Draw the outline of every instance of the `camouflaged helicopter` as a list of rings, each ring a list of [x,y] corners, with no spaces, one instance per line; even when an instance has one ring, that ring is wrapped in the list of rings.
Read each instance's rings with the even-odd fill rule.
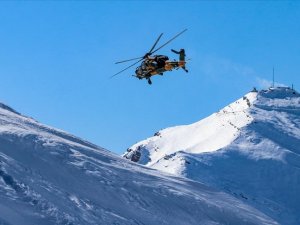
[[[137,67],[133,76],[139,79],[146,79],[150,85],[152,84],[151,77],[155,75],[163,75],[164,72],[168,71],[172,71],[173,69],[177,69],[182,68],[185,72],[189,72],[188,71],[185,66],[186,65],[185,54],[185,50],[181,49],[178,51],[171,49],[172,52],[179,55],[179,60],[170,61],[168,56],[162,55],[151,55],[156,52],[168,44],[187,30],[187,28],[176,35],[168,41],[159,47],[155,49],[155,48],[163,34],[161,33],[151,48],[149,52],[147,52],[144,56],[126,60],[116,62],[115,64],[123,63],[135,60],[139,60],[122,70],[110,77],[111,78],[121,73],[137,64],[141,62],[140,66]]]

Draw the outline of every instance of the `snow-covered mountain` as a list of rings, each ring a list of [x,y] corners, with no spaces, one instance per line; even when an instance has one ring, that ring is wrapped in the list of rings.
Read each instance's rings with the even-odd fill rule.
[[[240,199],[245,203],[258,209],[282,224],[300,224],[300,94],[289,88],[279,87],[260,91],[254,90],[226,107],[206,118],[193,124],[168,128],[158,132],[152,137],[138,143],[128,149],[124,157],[156,169],[200,181],[222,190]]]
[[[272,219],[252,207],[248,206],[238,199],[218,190],[188,179],[165,174],[128,161],[102,148],[96,146],[64,132],[41,124],[30,118],[23,116],[4,104],[0,104],[0,225],[10,225],[81,224],[102,224],[106,225],[115,224],[148,224],[183,224],[279,224]]]

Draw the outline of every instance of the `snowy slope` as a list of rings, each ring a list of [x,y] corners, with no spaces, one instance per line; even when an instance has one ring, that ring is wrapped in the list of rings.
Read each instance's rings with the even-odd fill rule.
[[[130,147],[124,155],[127,159],[139,158],[138,162],[157,169],[203,182],[227,192],[262,211],[282,224],[300,224],[300,110],[300,95],[292,89],[286,88],[273,88],[257,92],[251,92],[235,102],[222,109],[218,112],[194,124],[169,128],[157,132],[154,137],[149,138]]]
[[[252,207],[248,206],[238,199],[218,190],[197,182],[184,178],[175,177],[132,163],[101,148],[61,131],[43,125],[30,118],[23,116],[5,105],[0,104],[0,225],[14,224],[18,225],[71,224],[125,224],[237,224],[277,224],[276,222]]]

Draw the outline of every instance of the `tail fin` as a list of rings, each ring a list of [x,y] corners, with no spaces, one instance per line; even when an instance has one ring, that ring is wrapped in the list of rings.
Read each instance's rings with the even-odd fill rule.
[[[179,54],[179,61],[185,61],[185,55],[186,57],[185,53],[185,50],[184,49],[180,49],[180,51],[177,51],[172,49],[170,50],[176,54]]]
[[[186,54],[185,56],[185,51],[184,49],[180,49],[180,51],[177,51],[172,49],[170,50],[176,54],[179,54],[179,59],[178,66],[182,68],[185,72],[189,72],[188,71],[185,67],[186,61],[185,63],[185,58]]]

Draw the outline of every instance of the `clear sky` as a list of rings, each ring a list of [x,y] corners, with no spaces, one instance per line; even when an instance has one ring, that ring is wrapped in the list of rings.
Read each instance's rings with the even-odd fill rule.
[[[267,87],[272,79],[272,67],[275,66],[275,79],[279,84],[293,85],[300,90],[300,2],[296,1],[175,1],[56,1],[6,2],[0,1],[0,101],[9,105],[18,111],[48,125],[65,130],[119,154],[134,143],[152,135],[159,130],[170,126],[193,123],[213,113],[250,91],[254,86],[260,88]],[[187,57],[192,59],[186,64],[190,72],[187,74],[181,70],[166,73],[163,77],[153,77],[153,85],[149,86],[145,80],[139,80],[132,77],[134,68],[112,79],[107,78],[129,64],[114,65],[115,61],[141,56],[150,48],[159,34],[163,32],[162,43],[185,28],[189,30],[157,53],[166,54],[171,58],[178,58],[169,49],[185,48]]]

